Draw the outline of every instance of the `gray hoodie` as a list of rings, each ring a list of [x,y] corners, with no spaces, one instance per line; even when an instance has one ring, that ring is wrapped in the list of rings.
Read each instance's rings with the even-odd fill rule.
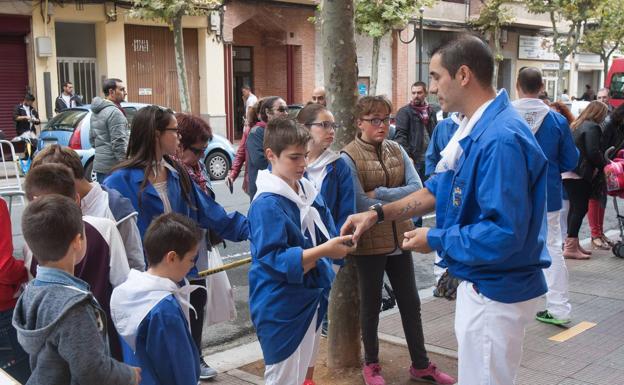
[[[126,159],[126,153],[129,137],[129,131],[128,122],[123,112],[112,102],[107,99],[97,97],[92,100],[91,108],[92,112],[90,126],[89,139],[91,146],[95,148],[95,156],[93,170],[100,173],[109,173],[112,167]]]
[[[41,286],[32,283],[27,286],[17,303],[14,313],[13,324],[17,331],[19,342],[30,357],[30,365],[33,370],[27,385],[91,385],[95,384],[122,385],[130,385],[135,383],[135,372],[130,367],[113,359],[108,353],[108,344],[106,340],[106,317],[90,292],[72,286],[60,284],[52,284]]]

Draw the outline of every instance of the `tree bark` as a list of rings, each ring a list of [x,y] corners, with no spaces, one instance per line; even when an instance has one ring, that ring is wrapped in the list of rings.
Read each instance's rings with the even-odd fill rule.
[[[174,45],[176,68],[178,80],[178,89],[182,112],[191,113],[191,106],[185,59],[182,22],[182,15],[178,14],[172,21],[174,41]]]
[[[334,148],[339,149],[353,140],[356,131],[354,112],[358,97],[357,86],[358,70],[356,49],[354,35],[354,7],[353,0],[321,0],[321,42],[323,49],[323,66],[328,108],[333,112],[337,123],[341,126],[337,131]],[[345,265],[338,273],[331,290],[329,308],[328,353],[328,368],[360,367],[359,294],[358,289],[358,278],[352,257],[347,257]]]
[[[381,37],[373,37],[372,56],[372,60],[371,73],[370,84],[369,95],[376,95],[379,67],[379,61],[380,47]]]
[[[494,45],[495,56],[493,72],[493,77],[492,81],[495,89],[498,89],[498,77],[500,62],[499,58],[502,56],[502,50],[501,46],[500,37],[501,32],[500,27],[497,26],[491,33]]]

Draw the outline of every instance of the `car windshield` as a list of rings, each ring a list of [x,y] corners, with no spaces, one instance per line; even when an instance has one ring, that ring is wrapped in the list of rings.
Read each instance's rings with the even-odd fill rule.
[[[60,113],[55,116],[51,119],[43,130],[45,131],[52,130],[73,131],[79,121],[83,119],[88,112],[84,110],[69,110]]]
[[[610,94],[611,98],[616,99],[624,99],[624,73],[615,73],[612,78],[610,88]]]

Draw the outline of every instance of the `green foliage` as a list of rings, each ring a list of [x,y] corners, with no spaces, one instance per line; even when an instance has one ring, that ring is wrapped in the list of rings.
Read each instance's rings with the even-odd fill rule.
[[[220,0],[131,0],[133,6],[130,12],[131,16],[139,19],[156,20],[161,20],[166,23],[171,27],[174,19],[183,16],[192,16],[205,15],[216,9],[223,2]]]
[[[422,6],[431,6],[435,0],[355,0],[355,23],[356,31],[360,34],[364,34],[374,38],[380,38],[384,36],[392,30],[399,30],[406,27],[410,19],[418,13],[418,9]]]
[[[493,33],[497,30],[499,30],[503,27],[511,24],[514,20],[513,12],[510,8],[503,6],[511,1],[508,0],[481,0],[482,5],[479,12],[479,17],[470,24],[477,30],[482,33]]]
[[[620,0],[605,0],[601,5],[590,13],[590,17],[594,23],[586,28],[581,45],[584,50],[594,53],[599,54],[604,60],[609,58],[614,51],[624,44],[624,8]]]

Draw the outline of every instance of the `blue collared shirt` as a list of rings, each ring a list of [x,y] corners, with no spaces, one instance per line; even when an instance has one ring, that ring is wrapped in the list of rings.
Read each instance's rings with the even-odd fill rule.
[[[458,278],[472,282],[484,296],[497,301],[507,303],[521,302],[544,294],[547,289],[542,269],[550,266],[550,257],[545,246],[546,226],[547,161],[535,138],[524,121],[510,104],[506,91],[502,91],[487,108],[468,136],[459,141],[463,151],[455,169],[433,175],[424,185],[436,196],[437,228],[429,230],[428,243],[447,262],[450,272]]]

